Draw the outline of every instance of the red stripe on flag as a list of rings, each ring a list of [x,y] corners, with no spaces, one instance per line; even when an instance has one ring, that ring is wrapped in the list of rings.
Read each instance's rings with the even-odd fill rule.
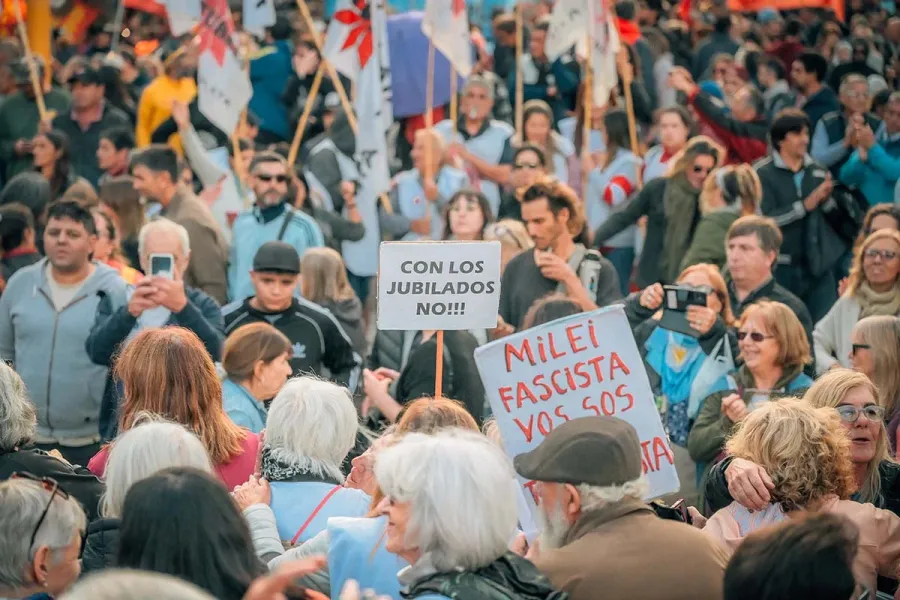
[[[614,201],[613,193],[614,195],[613,186],[617,186],[622,189],[626,197],[630,196],[634,189],[634,187],[629,179],[623,175],[615,175],[610,181],[604,191],[603,200],[611,207]]]

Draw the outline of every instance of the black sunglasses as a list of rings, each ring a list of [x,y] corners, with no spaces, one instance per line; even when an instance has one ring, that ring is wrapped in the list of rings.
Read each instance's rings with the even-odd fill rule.
[[[753,342],[760,343],[767,339],[773,338],[775,336],[768,335],[768,336],[756,331],[752,332],[740,331],[737,334],[738,341],[742,341],[749,337]]]
[[[867,344],[852,344],[852,349],[851,351],[854,356],[859,350],[867,350],[871,349],[871,346]]]
[[[50,493],[50,497],[32,533],[28,547],[30,552],[35,543],[37,535],[51,508],[54,498],[59,495],[63,500],[67,500],[71,497],[65,490],[60,487],[58,482],[54,479],[49,477],[38,477],[30,473],[17,471],[13,473],[10,478],[31,481],[39,484],[46,491]],[[84,551],[86,536],[86,529],[80,532],[81,541],[79,551],[78,558],[81,559]]]
[[[707,174],[712,171],[712,168],[707,168],[703,166],[699,165],[693,165],[692,169],[694,173],[705,173]]]
[[[278,183],[286,183],[289,179],[287,175],[277,175],[259,174],[255,176],[260,180],[264,182],[276,181]]]

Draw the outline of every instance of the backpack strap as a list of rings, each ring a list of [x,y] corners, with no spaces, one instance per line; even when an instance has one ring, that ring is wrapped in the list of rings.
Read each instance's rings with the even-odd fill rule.
[[[294,547],[301,536],[321,510],[328,502],[342,487],[336,484],[325,496],[312,512],[308,518],[298,530],[291,541],[291,545]]]
[[[285,214],[283,221],[277,236],[276,241],[283,241],[286,231],[293,218],[294,214],[294,210],[289,207]]]

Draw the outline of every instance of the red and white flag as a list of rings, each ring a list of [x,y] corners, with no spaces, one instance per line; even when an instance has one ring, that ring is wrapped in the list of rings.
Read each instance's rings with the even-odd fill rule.
[[[238,56],[235,41],[235,30],[227,0],[203,0],[198,36],[200,53],[198,63],[198,108],[211,122],[229,136],[234,133],[242,112],[246,107],[252,95],[252,86]]]
[[[324,58],[333,64],[338,71],[355,83],[354,111],[358,125],[354,158],[358,170],[360,187],[357,192],[357,207],[366,226],[365,238],[357,242],[343,244],[342,250],[348,269],[357,276],[373,276],[377,274],[380,233],[378,226],[378,196],[390,190],[390,178],[386,136],[393,122],[390,65],[385,8],[385,0],[341,0],[328,29],[323,48]]]
[[[550,24],[545,45],[545,51],[550,61],[555,60],[575,46],[577,54],[582,57],[588,56],[587,42],[591,42],[593,93],[594,102],[601,105],[606,104],[611,93],[618,84],[616,57],[620,49],[619,38],[611,12],[612,7],[609,0],[558,0],[551,13]]]
[[[472,48],[465,0],[427,0],[422,22],[422,32],[448,60],[459,75],[466,77],[471,73],[472,65]]]

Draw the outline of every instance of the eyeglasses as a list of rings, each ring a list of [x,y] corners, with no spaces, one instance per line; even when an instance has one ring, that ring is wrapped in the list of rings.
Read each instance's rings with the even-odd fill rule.
[[[886,250],[872,249],[867,249],[864,254],[864,260],[874,261],[876,258],[880,258],[882,261],[887,262],[895,259],[898,255],[895,251]]]
[[[534,163],[517,163],[513,166],[514,170],[531,169],[537,169],[541,167],[541,165]]]
[[[737,334],[738,341],[742,341],[749,337],[753,342],[760,343],[766,339],[770,339],[775,336],[769,335],[765,335],[761,333],[756,331],[752,332],[743,331],[739,331]]]
[[[871,346],[867,344],[852,344],[852,349],[851,351],[853,355],[856,355],[859,350],[867,350],[871,349]]]
[[[264,182],[269,182],[274,181],[278,183],[285,183],[289,180],[287,175],[276,175],[262,174],[258,174],[254,176]]]
[[[704,166],[700,165],[694,165],[692,168],[692,172],[700,174],[698,173],[709,174],[712,170],[712,168],[708,168]]]
[[[30,538],[29,551],[34,547],[37,535],[50,510],[54,499],[57,495],[67,501],[70,497],[68,493],[60,487],[56,480],[48,477],[38,477],[30,473],[17,471],[13,473],[10,478],[31,481],[39,484],[46,491],[50,493],[50,497],[34,529]],[[86,531],[80,531],[81,541],[78,558],[82,557],[85,545]]]
[[[883,421],[885,414],[885,408],[877,405],[871,405],[860,408],[850,405],[837,406],[836,410],[842,421],[849,423],[855,423],[858,419],[861,413],[869,422],[876,423]]]

